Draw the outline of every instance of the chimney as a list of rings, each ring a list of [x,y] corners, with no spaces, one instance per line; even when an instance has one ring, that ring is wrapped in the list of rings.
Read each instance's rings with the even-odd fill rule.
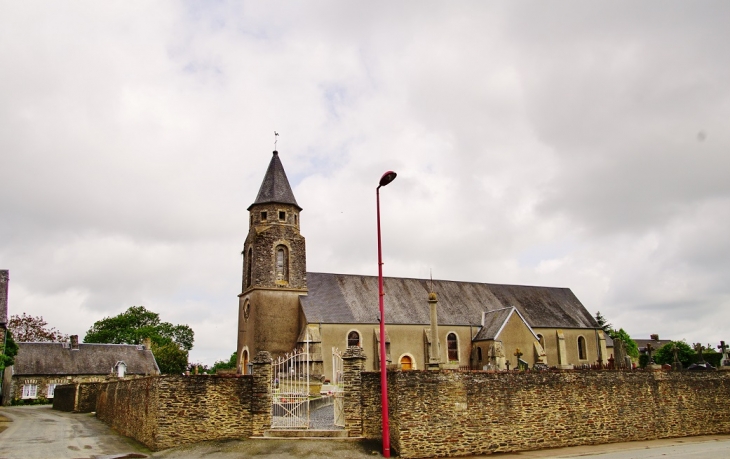
[[[151,338],[147,337],[148,338],[144,338],[142,342],[143,345],[145,350],[151,350]]]
[[[71,335],[70,337],[70,341],[71,349],[74,350],[79,350],[79,346],[78,335]]]
[[[660,340],[659,339],[659,335],[657,334],[651,334],[650,336],[651,340],[656,341]]]

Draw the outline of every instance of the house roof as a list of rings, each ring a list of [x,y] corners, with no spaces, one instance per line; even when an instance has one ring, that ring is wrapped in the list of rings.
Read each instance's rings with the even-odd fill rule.
[[[481,326],[482,312],[490,312],[514,306],[531,327],[560,328],[598,328],[598,324],[569,288],[523,286],[421,279],[386,277],[384,281],[384,303],[386,324],[426,324],[430,322],[429,307],[427,301],[428,293],[434,290],[438,295],[438,322],[443,325],[466,325]],[[308,293],[299,298],[308,323],[377,323],[379,318],[378,292],[378,280],[376,276],[318,273],[311,273],[307,275]]]
[[[256,199],[252,205],[247,209],[250,210],[252,206],[257,204],[274,203],[288,204],[296,206],[300,211],[302,209],[297,203],[293,193],[277,151],[274,151]]]
[[[159,369],[151,351],[141,346],[121,344],[79,344],[79,350],[72,350],[67,343],[43,342],[20,342],[18,346],[18,350],[13,368],[13,375],[105,375],[110,374],[113,367],[120,361],[124,361],[127,366],[127,374],[159,374]]]
[[[9,270],[0,270],[0,325],[4,325],[7,324],[8,318],[7,312],[8,304],[7,305],[8,296]]]

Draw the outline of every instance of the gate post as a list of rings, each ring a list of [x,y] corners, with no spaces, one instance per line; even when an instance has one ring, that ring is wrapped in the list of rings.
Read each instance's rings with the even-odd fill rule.
[[[272,403],[271,384],[271,365],[272,359],[270,353],[266,351],[259,351],[253,362],[253,378],[251,403],[252,421],[252,436],[262,437],[265,431],[271,427],[271,407]]]
[[[365,366],[366,357],[364,352],[360,346],[350,346],[344,353],[342,357],[343,361],[344,410],[345,424],[345,429],[350,437],[360,437],[363,433],[362,417],[361,382],[362,381],[361,374]]]

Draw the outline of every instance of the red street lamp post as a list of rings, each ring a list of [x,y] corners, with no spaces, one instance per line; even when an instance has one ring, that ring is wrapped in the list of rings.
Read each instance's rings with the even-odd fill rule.
[[[379,306],[380,318],[380,362],[381,386],[382,426],[383,457],[390,458],[390,445],[389,422],[387,378],[386,345],[384,309],[384,293],[383,289],[381,235],[380,226],[380,216],[379,193],[380,187],[385,186],[391,182],[396,178],[397,174],[392,171],[388,171],[382,176],[376,189],[377,217],[378,257]]]

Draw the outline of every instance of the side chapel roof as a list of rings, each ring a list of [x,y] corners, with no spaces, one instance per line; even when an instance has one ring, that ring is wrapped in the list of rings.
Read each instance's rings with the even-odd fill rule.
[[[569,288],[542,287],[419,279],[385,277],[384,282],[384,299],[386,324],[428,324],[430,320],[427,298],[429,292],[434,291],[439,295],[438,311],[439,325],[466,325],[481,326],[482,313],[512,307],[516,308],[531,328],[599,328],[595,320]],[[376,276],[318,273],[307,272],[308,294],[300,297],[300,302],[308,323],[378,323],[379,314],[378,297],[378,280]]]
[[[79,344],[79,350],[72,350],[67,343],[45,342],[19,342],[18,349],[13,368],[13,375],[105,375],[109,374],[118,361],[124,361],[127,366],[127,374],[149,375],[161,373],[151,350],[145,350],[143,346],[120,344]]]
[[[277,151],[273,151],[273,155],[263,180],[256,199],[252,205],[247,209],[250,210],[255,204],[277,203],[293,205],[300,210],[302,210],[296,201]]]

